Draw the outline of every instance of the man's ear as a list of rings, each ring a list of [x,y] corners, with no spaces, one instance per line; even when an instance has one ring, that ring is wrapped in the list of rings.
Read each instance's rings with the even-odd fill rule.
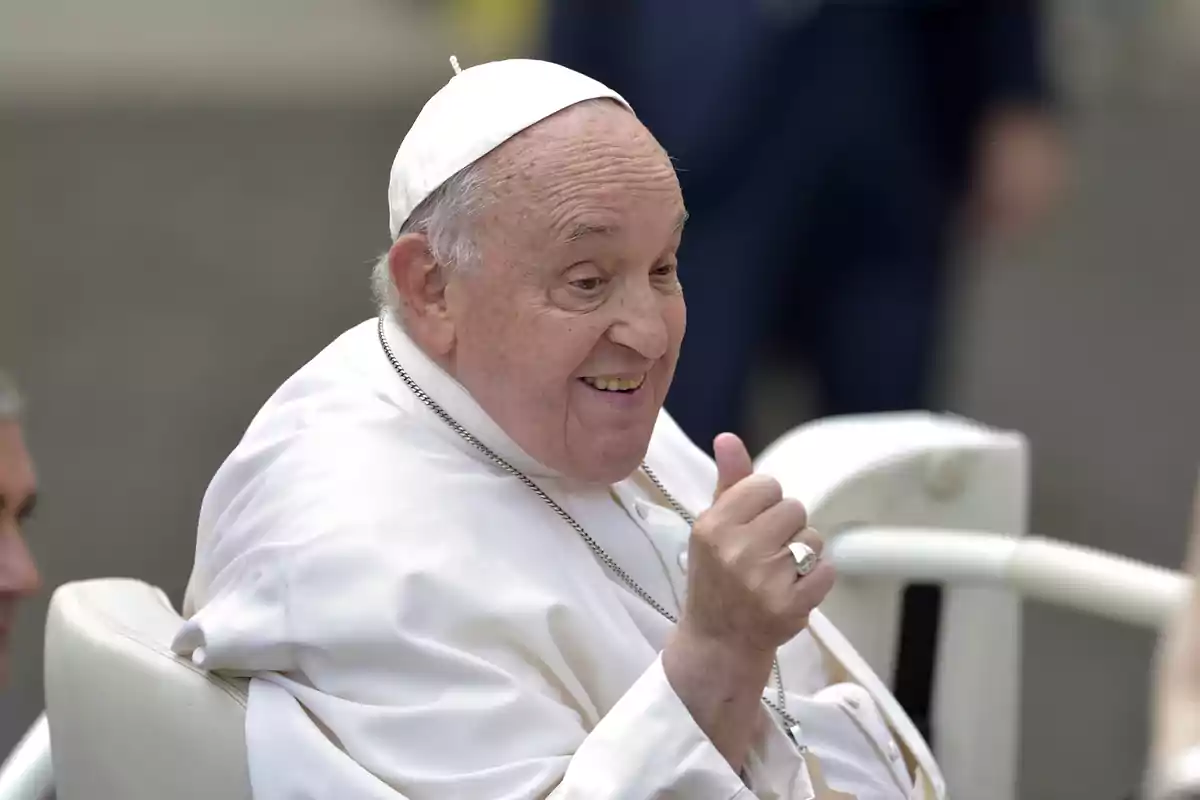
[[[407,331],[421,347],[433,356],[446,356],[452,348],[455,336],[454,323],[446,302],[446,268],[436,261],[423,234],[411,233],[399,237],[389,250],[388,261],[390,276],[399,298],[399,311]]]

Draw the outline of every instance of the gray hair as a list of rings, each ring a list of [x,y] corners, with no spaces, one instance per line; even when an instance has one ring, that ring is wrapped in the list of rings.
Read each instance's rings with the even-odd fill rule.
[[[483,206],[488,183],[485,169],[479,161],[459,171],[436,189],[418,205],[401,227],[397,237],[417,232],[426,236],[432,257],[445,270],[473,268],[478,260],[478,252],[473,236],[472,224],[475,216]],[[375,263],[372,274],[372,287],[374,296],[380,310],[390,314],[399,321],[400,297],[391,277],[388,255],[386,251]]]
[[[0,421],[6,421],[16,419],[20,414],[22,407],[22,400],[15,381],[4,371],[0,370]]]

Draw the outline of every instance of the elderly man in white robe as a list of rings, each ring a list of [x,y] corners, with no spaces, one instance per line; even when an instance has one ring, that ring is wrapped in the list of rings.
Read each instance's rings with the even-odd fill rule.
[[[589,78],[545,62],[513,59],[458,72],[426,105],[396,153],[388,192],[393,245],[375,270],[382,315],[347,331],[283,384],[261,410],[206,492],[200,517],[196,560],[176,649],[204,668],[252,676],[245,725],[254,797],[506,800],[533,798],[857,798],[867,800],[945,797],[944,785],[927,747],[878,679],[816,608],[834,582],[802,505],[753,469],[744,444],[728,433],[715,441],[716,463],[690,442],[662,410],[684,334],[686,267],[675,263],[686,212],[670,159],[620,96]]]

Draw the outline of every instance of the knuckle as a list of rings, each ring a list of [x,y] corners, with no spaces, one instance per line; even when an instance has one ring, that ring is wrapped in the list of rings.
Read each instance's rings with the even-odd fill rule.
[[[785,507],[790,518],[797,520],[801,528],[806,526],[808,521],[808,516],[807,509],[801,501],[795,498],[788,497],[781,500],[781,504]]]
[[[786,526],[798,534],[807,527],[807,513],[802,503],[792,498],[784,498],[776,506],[778,519],[781,526]]]
[[[732,568],[740,572],[748,572],[753,571],[756,559],[754,550],[750,537],[742,537],[730,544],[725,553],[725,559]]]
[[[761,493],[765,496],[771,498],[771,503],[777,503],[781,501],[783,497],[782,486],[776,479],[766,475],[756,474],[747,479],[749,485],[753,487],[756,492]]]
[[[705,514],[696,520],[692,528],[691,533],[692,537],[703,542],[713,542],[716,538],[716,531],[719,526],[719,521],[710,514]]]
[[[797,539],[807,545],[819,555],[823,551],[825,544],[824,538],[818,532],[811,528],[806,528],[798,535]]]
[[[759,573],[751,573],[747,577],[744,585],[749,592],[756,597],[762,597],[767,590],[768,584],[766,576]]]

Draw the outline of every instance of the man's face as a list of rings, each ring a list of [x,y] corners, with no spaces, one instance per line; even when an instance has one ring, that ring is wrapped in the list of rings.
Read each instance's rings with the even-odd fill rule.
[[[496,151],[486,164],[495,190],[474,228],[482,262],[476,270],[455,271],[445,294],[454,326],[454,344],[448,358],[450,371],[526,452],[547,466],[580,481],[615,482],[634,472],[643,457],[672,379],[686,323],[686,310],[676,270],[676,259],[685,213],[677,178],[666,154],[635,116],[611,103],[589,103],[569,108],[518,135]]]
[[[0,421],[0,685],[6,682],[8,674],[8,643],[18,602],[37,591],[40,586],[40,579],[31,555],[24,541],[21,526],[32,511],[36,496],[36,481],[30,457],[26,449],[19,424],[12,421]]]

